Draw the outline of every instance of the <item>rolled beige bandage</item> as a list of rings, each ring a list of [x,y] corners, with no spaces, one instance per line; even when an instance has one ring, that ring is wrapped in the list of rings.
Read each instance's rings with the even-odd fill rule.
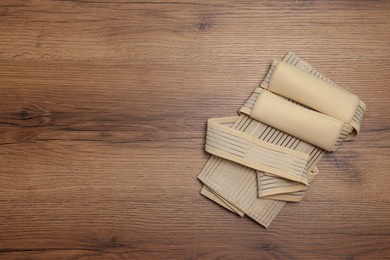
[[[335,151],[341,143],[341,139],[350,132],[352,131],[352,127],[346,125],[340,120],[303,107],[288,101],[285,99],[266,90],[261,90],[259,95],[250,114],[251,117],[257,120],[280,130],[328,151]]]
[[[355,131],[350,134],[354,136],[360,129],[360,124],[366,105],[355,95],[342,88],[338,87],[318,78],[303,70],[293,65],[282,62],[277,62],[268,86],[268,90],[279,95],[295,101],[312,109],[351,125],[353,126]]]

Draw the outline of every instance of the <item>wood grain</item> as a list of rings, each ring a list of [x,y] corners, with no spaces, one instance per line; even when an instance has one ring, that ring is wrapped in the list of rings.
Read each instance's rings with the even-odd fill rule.
[[[389,111],[390,89],[390,1],[244,1],[91,1],[0,1],[0,258],[9,259],[83,259],[174,258],[288,259],[338,258],[375,259],[390,257],[390,118]],[[272,60],[281,56],[292,50],[335,82],[360,96],[369,106],[361,134],[355,141],[344,145],[338,152],[327,155],[319,164],[320,173],[303,202],[285,206],[268,231],[247,218],[239,218],[201,196],[199,192],[201,184],[195,179],[209,156],[203,151],[206,118],[233,115],[263,78]]]

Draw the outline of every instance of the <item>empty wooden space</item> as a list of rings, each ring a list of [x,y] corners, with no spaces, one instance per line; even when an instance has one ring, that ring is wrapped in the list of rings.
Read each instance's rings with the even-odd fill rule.
[[[0,259],[56,258],[89,259],[211,258],[250,259],[275,258],[298,259],[350,258],[373,259],[390,257],[390,1],[157,1],[39,1],[0,1]],[[196,178],[209,156],[204,150],[206,120],[211,117],[235,116],[239,108],[263,79],[273,59],[281,58],[288,51],[293,51],[330,79],[359,96],[368,106],[361,133],[353,142],[344,144],[339,151],[328,155],[318,164],[320,173],[302,202],[288,204],[276,218],[268,230],[248,218],[240,218],[200,195],[201,184]]]

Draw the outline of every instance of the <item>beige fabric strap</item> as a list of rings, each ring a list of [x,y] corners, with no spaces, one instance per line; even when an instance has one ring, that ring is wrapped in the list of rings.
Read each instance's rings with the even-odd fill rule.
[[[298,182],[308,185],[307,171],[308,155],[303,153],[269,143],[258,139],[253,136],[241,131],[236,130],[224,125],[234,123],[237,117],[229,118],[217,118],[208,120],[206,143],[205,150],[212,154],[241,164],[254,169],[264,171]]]
[[[287,179],[281,178],[267,174],[263,172],[258,172],[257,176],[258,186],[258,197],[279,200],[295,202],[301,201],[304,197],[305,193],[308,189],[308,186],[298,183],[292,181]],[[308,174],[309,187],[319,172],[317,167],[314,167]]]
[[[245,215],[243,212],[238,209],[233,205],[228,202],[221,197],[220,197],[216,194],[209,188],[207,186],[203,186],[200,193],[204,196],[214,201],[225,208],[237,214],[242,217]]]
[[[267,228],[286,201],[300,201],[308,187],[304,184],[281,177],[273,172],[268,172],[262,168],[256,170],[238,163],[212,155],[198,177],[207,187],[207,193],[204,189],[201,194],[206,194],[209,198],[230,209],[234,208],[238,211],[247,215]],[[253,108],[263,90],[258,87],[240,110],[241,114],[239,117],[226,119],[227,123],[223,126],[232,130],[227,131],[213,130],[213,139],[219,138],[217,142],[221,142],[220,136],[227,135],[228,141],[221,141],[225,144],[233,142],[228,138],[243,136],[234,132],[246,133],[245,135],[272,144],[272,150],[280,151],[273,146],[283,147],[307,155],[306,166],[308,170],[307,179],[309,185],[318,173],[315,165],[326,151],[310,143],[301,140],[289,134],[250,117]],[[335,85],[332,82],[314,70],[305,62],[290,52],[283,61],[305,71],[327,83],[327,87]],[[350,125],[358,132],[365,108],[359,101]],[[271,67],[265,79],[261,85],[264,89],[268,87],[274,71],[279,71],[275,62]],[[252,141],[258,145],[252,148],[253,144],[245,146],[244,151],[264,149],[263,142]],[[344,133],[344,137],[339,140],[341,144],[348,135]],[[225,123],[221,122],[215,122],[218,128]],[[231,152],[223,145],[220,150]],[[256,112],[262,117],[262,109]],[[246,156],[245,152],[240,154],[241,158]],[[359,114],[358,120],[353,119]],[[346,126],[350,123],[341,122]],[[252,140],[247,136],[246,141]],[[242,139],[237,141],[242,144]],[[357,128],[353,122],[359,125]],[[292,99],[288,101],[295,103]]]
[[[285,203],[284,201],[271,200],[258,198],[257,193],[257,188],[256,171],[252,169],[234,162],[212,155],[200,173],[198,178],[216,194],[221,197],[244,213],[252,218],[259,223],[267,227]],[[243,131],[254,136],[259,137],[267,126],[256,121],[245,115],[241,115],[236,120],[232,128]],[[258,133],[255,128],[259,129]]]

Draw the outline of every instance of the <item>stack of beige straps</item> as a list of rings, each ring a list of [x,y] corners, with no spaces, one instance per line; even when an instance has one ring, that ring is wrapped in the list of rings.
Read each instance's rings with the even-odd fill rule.
[[[357,96],[337,86],[315,70],[307,63],[292,53],[288,53],[282,61],[274,61],[261,86],[257,88],[239,111],[240,116],[208,119],[205,150],[212,155],[197,178],[204,183],[201,194],[241,216],[246,215],[267,228],[286,202],[299,202],[318,173],[316,164],[326,152],[335,151],[344,141],[351,140],[359,131],[366,106]]]

